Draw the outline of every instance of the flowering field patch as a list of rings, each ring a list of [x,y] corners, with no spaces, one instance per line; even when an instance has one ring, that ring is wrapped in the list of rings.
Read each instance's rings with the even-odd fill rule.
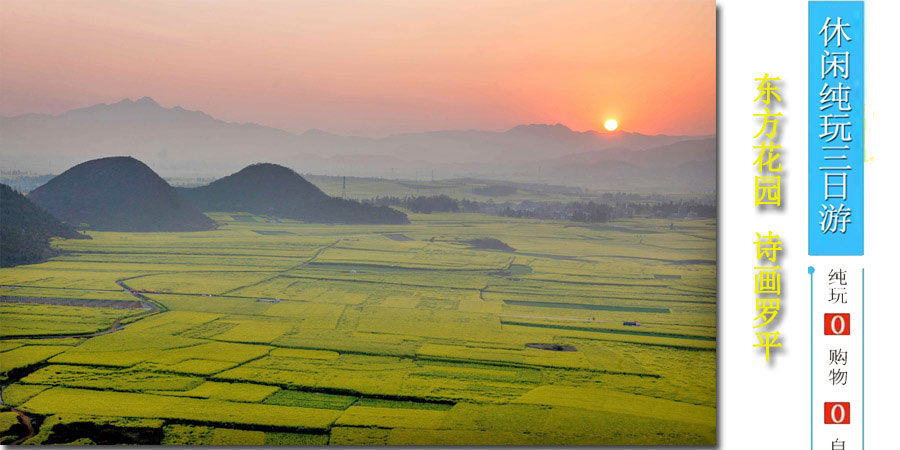
[[[0,368],[5,378],[4,402],[45,419],[30,443],[89,442],[91,433],[141,437],[149,443],[222,445],[503,444],[575,444],[712,443],[715,435],[715,267],[704,262],[715,258],[715,222],[686,220],[690,234],[671,230],[669,220],[631,219],[605,226],[461,214],[411,215],[411,225],[321,225],[215,213],[219,230],[195,233],[91,233],[94,239],[54,243],[67,252],[43,264],[0,270],[0,295],[152,303],[157,309],[141,315],[130,309],[11,303],[0,303],[4,337],[0,344]],[[469,242],[486,238],[500,239],[515,251],[476,248]],[[107,329],[121,318],[117,331],[91,337],[65,337]],[[49,339],[14,338],[18,334],[40,334]]]

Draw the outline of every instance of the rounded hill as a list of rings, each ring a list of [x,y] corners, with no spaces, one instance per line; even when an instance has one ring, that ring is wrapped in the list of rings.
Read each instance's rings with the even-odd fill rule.
[[[29,264],[41,262],[58,253],[49,245],[49,239],[53,237],[60,237],[68,239],[87,239],[91,237],[79,233],[71,227],[37,206],[21,194],[5,184],[0,184],[0,243],[0,267],[7,267],[23,264]]]
[[[316,223],[373,224],[409,224],[406,214],[387,207],[378,207],[349,200],[330,197],[293,170],[276,164],[261,163],[251,165],[233,174],[201,187],[180,189],[183,195],[202,211],[233,212],[243,212],[260,215],[265,215]]]
[[[74,166],[30,193],[28,198],[57,217],[72,224],[86,224],[91,230],[106,231],[160,232],[165,231],[196,231],[214,229],[216,223],[199,211],[145,164],[131,157],[110,157],[90,161]]]

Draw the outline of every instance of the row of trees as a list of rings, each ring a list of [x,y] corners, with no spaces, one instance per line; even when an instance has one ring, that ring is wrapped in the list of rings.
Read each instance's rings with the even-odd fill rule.
[[[435,196],[399,197],[377,197],[367,202],[379,206],[391,206],[405,208],[415,213],[452,212],[478,212],[506,217],[558,220],[567,220],[590,223],[601,223],[620,218],[637,217],[675,218],[684,217],[697,217],[712,218],[716,217],[716,206],[710,203],[695,201],[647,201],[639,202],[629,201],[607,202],[537,202],[531,201],[496,203],[454,199],[446,195]],[[625,194],[616,197],[625,198]]]
[[[480,212],[480,207],[478,202],[466,200],[457,200],[445,195],[437,195],[435,196],[401,197],[387,196],[389,197],[377,197],[369,202],[377,206],[392,206],[405,208],[415,213],[423,213],[427,214],[435,212]]]

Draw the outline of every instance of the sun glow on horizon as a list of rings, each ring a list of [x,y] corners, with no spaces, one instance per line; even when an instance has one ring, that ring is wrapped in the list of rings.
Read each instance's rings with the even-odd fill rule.
[[[607,131],[614,131],[618,128],[618,124],[617,120],[613,119],[609,119],[605,121],[604,126]]]
[[[36,113],[55,115],[96,104],[150,96],[163,105],[201,111],[225,122],[250,122],[298,133],[315,128],[343,135],[374,137],[435,130],[506,130],[522,123],[563,123],[573,129],[609,132],[603,123],[622,116],[630,131],[647,134],[702,135],[716,133],[716,12],[714,1],[598,0],[587,2],[546,2],[514,0],[435,2],[332,2],[325,0],[266,2],[264,7],[251,0],[235,0],[213,7],[205,2],[123,2],[82,0],[61,2],[9,1],[0,6],[2,96],[0,117]]]

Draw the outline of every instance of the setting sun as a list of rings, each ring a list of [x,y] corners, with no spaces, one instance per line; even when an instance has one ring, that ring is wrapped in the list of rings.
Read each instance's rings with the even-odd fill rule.
[[[605,129],[609,131],[613,131],[617,129],[618,125],[618,122],[614,119],[608,119],[604,124]]]

